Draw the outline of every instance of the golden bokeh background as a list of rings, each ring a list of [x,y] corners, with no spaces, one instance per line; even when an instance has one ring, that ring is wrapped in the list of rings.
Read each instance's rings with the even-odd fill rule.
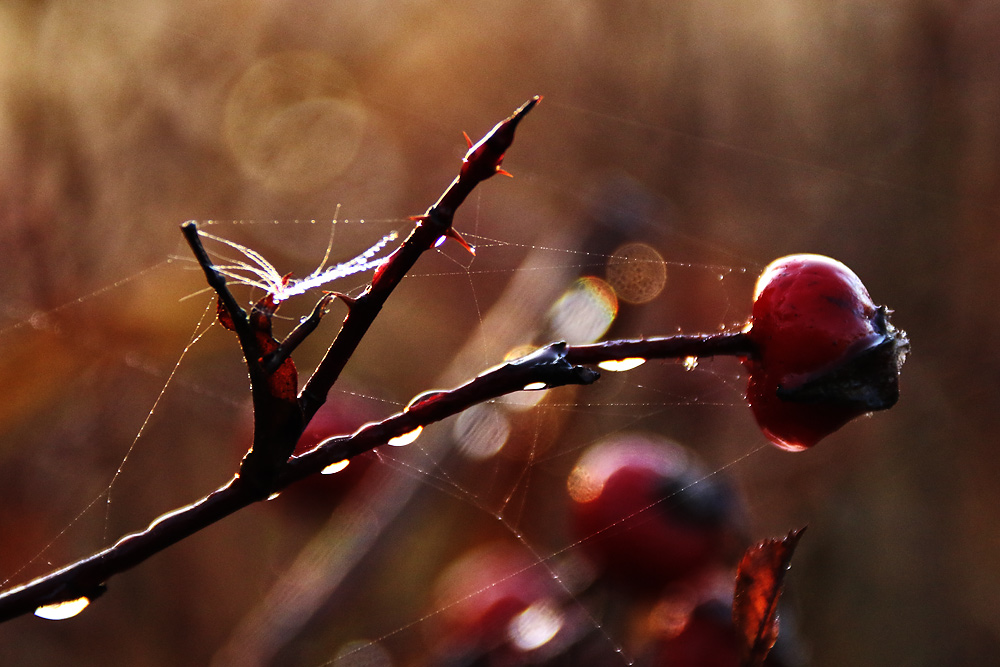
[[[348,259],[428,207],[457,172],[465,129],[475,140],[533,94],[546,96],[523,124],[504,165],[516,178],[490,180],[461,209],[455,225],[480,249],[475,261],[452,245],[427,255],[390,301],[330,400],[359,399],[361,421],[388,415],[424,390],[455,385],[503,359],[510,349],[551,340],[558,320],[592,320],[613,311],[605,287],[624,279],[605,338],[741,327],[757,270],[790,251],[828,253],[852,267],[913,339],[897,408],[850,425],[803,455],[768,448],[743,458],[764,442],[740,399],[742,370],[731,360],[702,361],[694,372],[661,362],[607,377],[593,388],[527,393],[425,431],[416,445],[391,451],[368,495],[330,519],[331,507],[284,498],[241,512],[111,581],[108,594],[73,620],[55,623],[28,616],[0,625],[4,665],[291,665],[348,664],[426,664],[436,579],[462,554],[518,532],[541,554],[554,554],[572,543],[564,524],[566,478],[583,449],[607,434],[631,428],[657,432],[693,448],[711,470],[724,467],[746,497],[750,536],[762,539],[808,523],[789,581],[788,599],[813,665],[987,665],[1000,653],[1000,457],[997,453],[1000,302],[1000,11],[988,2],[674,2],[587,0],[534,2],[193,0],[12,0],[0,6],[0,332],[5,399],[0,403],[0,580],[12,585],[99,549],[227,481],[246,446],[245,375],[234,340],[215,326],[189,349],[163,397],[156,402],[182,351],[211,318],[202,280],[189,264],[177,225],[188,219],[221,221],[207,230],[258,249],[282,271],[311,272],[321,258],[337,215],[333,261]],[[336,309],[296,359],[304,373],[317,361],[344,311]],[[648,248],[623,279],[607,261],[621,247]],[[561,317],[553,306],[569,295],[593,310]],[[309,310],[308,299],[282,307],[292,321]]]

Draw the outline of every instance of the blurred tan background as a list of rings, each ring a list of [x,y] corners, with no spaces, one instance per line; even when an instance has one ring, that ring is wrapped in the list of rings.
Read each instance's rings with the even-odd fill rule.
[[[0,581],[16,584],[94,551],[226,482],[245,448],[245,376],[234,340],[214,326],[188,353],[133,449],[132,443],[209,302],[198,273],[187,264],[177,225],[188,219],[224,221],[206,230],[250,245],[285,271],[308,274],[321,260],[337,205],[341,206],[333,260],[347,259],[428,206],[456,173],[465,130],[475,139],[533,94],[546,99],[524,122],[505,165],[517,178],[492,180],[468,201],[455,224],[481,247],[475,262],[452,246],[425,258],[392,299],[346,374],[333,400],[356,398],[361,421],[388,415],[424,389],[452,385],[499,361],[509,348],[546,341],[550,307],[579,275],[604,275],[604,262],[623,242],[645,242],[667,259],[666,287],[645,305],[623,305],[609,336],[711,331],[745,322],[754,274],[774,256],[801,251],[828,253],[851,266],[913,339],[898,407],[849,426],[805,454],[769,449],[741,458],[764,442],[740,398],[743,381],[735,361],[704,362],[691,374],[674,364],[651,364],[588,389],[555,391],[533,410],[511,411],[509,446],[482,461],[448,455],[454,424],[427,429],[420,448],[392,453],[372,494],[385,502],[327,522],[329,506],[296,507],[284,498],[240,513],[110,582],[109,593],[76,619],[55,624],[28,616],[0,626],[0,652],[8,665],[326,664],[347,652],[340,664],[420,664],[433,628],[431,582],[454,557],[488,539],[514,541],[510,526],[543,556],[571,544],[563,524],[566,473],[586,445],[621,428],[655,431],[694,448],[710,469],[725,468],[747,498],[750,536],[763,538],[808,523],[787,592],[813,665],[987,665],[1000,653],[1000,457],[997,452],[1000,122],[1000,10],[988,2],[614,2],[270,1],[9,1],[0,6],[0,338],[5,396],[0,409]],[[296,360],[303,374],[316,362],[344,312],[336,309]],[[378,651],[344,649],[355,640],[379,640]],[[313,305],[307,300],[285,306],[292,320]]]

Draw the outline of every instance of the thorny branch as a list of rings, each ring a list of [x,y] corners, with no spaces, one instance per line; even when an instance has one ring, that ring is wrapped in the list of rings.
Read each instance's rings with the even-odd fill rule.
[[[0,595],[0,623],[48,605],[83,598],[94,599],[104,592],[106,582],[114,575],[134,567],[155,554],[231,514],[331,464],[386,444],[389,440],[454,415],[474,405],[527,388],[548,388],[571,384],[590,384],[600,377],[599,372],[586,366],[638,356],[642,359],[753,355],[753,348],[742,332],[616,341],[580,346],[552,343],[527,356],[502,364],[455,388],[420,395],[402,411],[382,421],[365,425],[353,434],[331,438],[307,453],[289,458],[305,426],[318,409],[393,290],[424,252],[446,237],[466,243],[452,228],[454,213],[478,183],[500,172],[504,154],[511,144],[517,124],[541,99],[535,97],[493,128],[480,142],[470,145],[459,174],[434,205],[416,219],[415,229],[376,272],[368,289],[357,299],[344,299],[350,310],[329,350],[299,394],[295,396],[296,375],[289,354],[317,326],[331,299],[325,295],[305,323],[280,343],[271,338],[270,319],[277,305],[267,296],[246,312],[229,291],[224,276],[216,269],[201,244],[196,223],[185,223],[181,229],[219,299],[221,321],[236,333],[247,361],[254,409],[254,443],[234,479],[200,500],[159,517],[147,529],[126,536],[104,550]]]

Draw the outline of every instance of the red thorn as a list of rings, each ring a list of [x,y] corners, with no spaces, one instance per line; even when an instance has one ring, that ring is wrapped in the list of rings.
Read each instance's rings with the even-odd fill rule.
[[[350,310],[358,300],[343,293],[337,292],[328,292],[326,293],[332,297],[335,297],[342,301]]]
[[[471,139],[467,133],[463,131],[463,135],[467,143],[467,148],[471,148],[473,145],[473,143]]]
[[[513,174],[503,169],[498,167],[497,169],[497,173],[501,175],[513,178]]]
[[[418,222],[423,221],[428,219],[428,217],[425,213],[420,215],[412,215],[408,217],[412,221]]]
[[[447,236],[455,240],[459,243],[471,254],[475,257],[475,250],[453,227],[449,227],[445,234]]]

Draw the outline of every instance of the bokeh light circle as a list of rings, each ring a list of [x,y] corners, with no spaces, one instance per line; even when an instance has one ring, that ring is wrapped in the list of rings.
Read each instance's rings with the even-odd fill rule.
[[[231,89],[225,108],[224,124],[225,138],[242,171],[271,190],[281,192],[304,192],[320,188],[348,169],[356,158],[365,133],[368,115],[358,96],[353,79],[336,60],[324,54],[306,51],[291,51],[260,59],[248,68]]]
[[[665,287],[667,280],[666,264],[659,252],[649,245],[644,243],[635,242],[623,245],[616,250],[608,260],[606,267],[607,282],[611,285],[619,299],[627,303],[636,304],[646,303],[657,297]]]

